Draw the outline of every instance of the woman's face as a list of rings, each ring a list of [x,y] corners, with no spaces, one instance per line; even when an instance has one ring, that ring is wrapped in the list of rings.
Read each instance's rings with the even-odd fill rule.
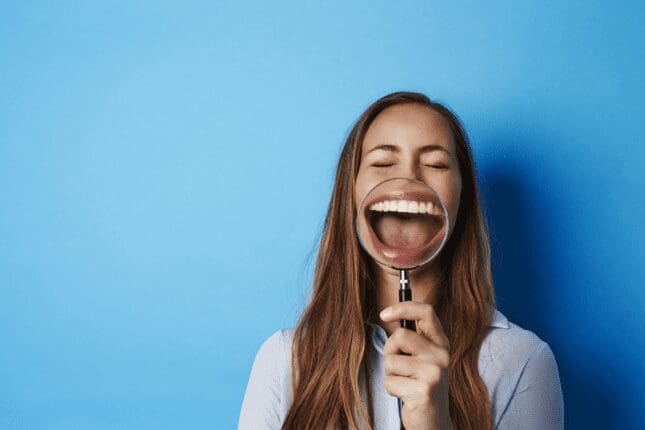
[[[449,236],[454,227],[459,207],[462,184],[461,175],[457,161],[455,145],[449,125],[439,113],[428,107],[417,103],[395,104],[385,109],[373,120],[366,133],[361,150],[361,160],[355,184],[355,202],[357,209],[366,195],[375,185],[389,178],[402,177],[417,179],[433,187],[447,206],[450,222]]]

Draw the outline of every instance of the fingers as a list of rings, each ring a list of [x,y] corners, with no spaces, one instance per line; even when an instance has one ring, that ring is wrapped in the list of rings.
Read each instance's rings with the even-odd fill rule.
[[[385,377],[384,386],[386,390],[390,395],[401,398],[408,395],[409,392],[414,392],[418,389],[416,380],[401,376],[390,376]],[[401,399],[405,401],[405,398]]]
[[[417,402],[421,402],[429,399],[432,390],[427,382],[419,379],[413,379],[401,376],[388,375],[384,381],[384,386],[386,390],[390,395],[401,398],[405,403],[410,399],[416,399]]]
[[[414,378],[418,378],[419,364],[416,357],[397,354],[386,354],[384,357],[384,368],[387,375],[395,375]]]
[[[417,321],[417,331],[419,331],[426,337],[445,349],[449,350],[449,341],[441,325],[439,318],[431,305],[412,301],[408,301],[395,304],[384,309],[380,314],[381,319],[386,322],[391,321],[404,319]]]
[[[401,356],[400,353],[410,354],[410,356],[434,362],[441,366],[449,366],[450,355],[448,350],[434,343],[422,334],[416,333],[408,329],[398,327],[392,334],[386,342],[383,348],[383,353],[387,359],[390,355]]]

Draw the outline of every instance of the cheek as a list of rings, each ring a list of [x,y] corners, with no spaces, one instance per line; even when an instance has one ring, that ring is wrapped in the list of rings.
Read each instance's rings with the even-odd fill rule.
[[[440,195],[447,207],[450,220],[450,230],[451,232],[455,225],[460,203],[461,191],[461,178],[458,176],[454,176],[443,183],[441,188]]]
[[[448,202],[450,219],[451,223],[450,230],[454,229],[455,223],[456,225],[456,220],[459,209],[461,197],[461,193],[462,185],[460,175],[453,180],[453,181],[449,189],[449,204]]]
[[[354,185],[354,196],[355,207],[358,209],[363,200],[369,191],[370,180],[365,174],[359,171],[359,173],[356,178]]]
[[[365,193],[363,189],[363,185],[361,180],[359,176],[357,178],[354,185],[354,198],[355,208],[358,209],[365,195]]]

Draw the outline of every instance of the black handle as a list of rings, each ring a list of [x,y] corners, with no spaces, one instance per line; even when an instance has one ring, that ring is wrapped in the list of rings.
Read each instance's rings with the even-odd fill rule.
[[[399,289],[399,302],[410,301],[412,300],[412,291],[409,287],[404,289]],[[400,320],[400,326],[411,330],[416,331],[416,325],[414,320]]]
[[[412,300],[412,291],[411,287],[410,282],[409,270],[405,269],[400,269],[399,290],[399,302],[410,301]],[[400,324],[402,328],[410,329],[416,332],[416,322],[413,320],[400,320]],[[402,419],[401,414],[401,410],[403,403],[399,397],[398,401],[400,422],[400,429],[405,430]]]
[[[399,284],[400,282],[399,295],[399,302],[410,301],[412,300],[412,290],[410,284],[409,270],[404,269],[400,269],[400,277]],[[400,327],[405,328],[412,330],[416,332],[416,324],[414,320],[400,320]]]

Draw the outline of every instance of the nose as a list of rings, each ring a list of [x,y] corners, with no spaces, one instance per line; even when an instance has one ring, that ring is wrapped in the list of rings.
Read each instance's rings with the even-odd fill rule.
[[[398,165],[396,173],[398,177],[403,177],[411,179],[415,179],[424,182],[422,174],[422,170],[420,164],[411,156],[404,158]]]

